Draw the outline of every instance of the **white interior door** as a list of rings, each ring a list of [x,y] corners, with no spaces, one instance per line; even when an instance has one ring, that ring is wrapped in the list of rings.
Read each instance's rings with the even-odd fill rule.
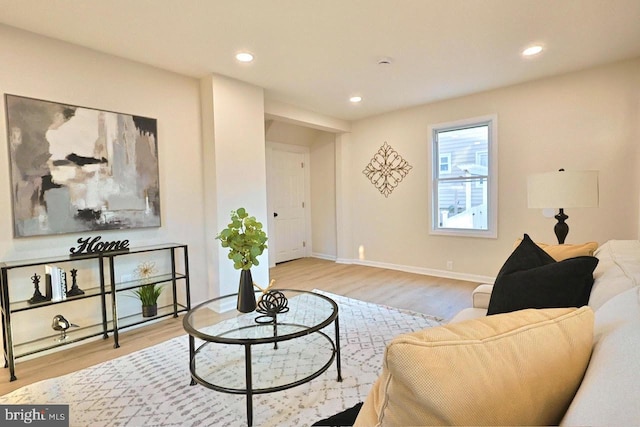
[[[305,236],[306,224],[305,201],[305,153],[286,151],[274,148],[271,159],[272,187],[272,194],[273,224],[275,231],[275,255],[275,263],[277,263],[305,257]]]

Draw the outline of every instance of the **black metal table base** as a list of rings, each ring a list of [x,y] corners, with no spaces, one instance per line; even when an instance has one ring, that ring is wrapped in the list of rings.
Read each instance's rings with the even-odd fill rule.
[[[335,360],[337,372],[337,381],[342,382],[340,344],[339,311],[336,302],[321,293],[299,290],[281,289],[270,291],[275,295],[282,294],[281,299],[275,298],[268,307],[265,302],[263,309],[255,312],[264,315],[253,318],[253,314],[240,315],[242,321],[229,323],[230,328],[225,328],[224,321],[218,323],[211,313],[221,313],[217,310],[222,301],[228,302],[237,300],[237,294],[230,294],[207,301],[190,310],[183,320],[184,327],[189,335],[191,385],[199,384],[216,391],[232,394],[245,395],[246,401],[247,423],[250,427],[253,423],[253,395],[271,393],[286,390],[309,382],[318,377],[329,369]],[[292,382],[271,387],[257,388],[253,380],[253,359],[260,357],[252,353],[252,345],[273,345],[273,351],[279,351],[279,344],[309,336],[321,335],[319,347],[324,349],[314,361],[312,372],[298,373]],[[202,352],[203,361],[202,372],[198,373],[197,360],[201,360],[199,356],[206,346],[225,345],[235,345],[243,347],[244,357],[240,351],[234,359],[240,369],[243,361],[245,374],[244,388],[241,384],[236,384],[236,388],[215,384],[214,375],[219,367],[214,359]],[[306,306],[295,306],[299,304],[309,304],[309,300],[286,299],[284,293],[308,295],[317,308],[316,317],[308,317]],[[304,351],[307,343],[303,342],[299,348]],[[329,327],[333,323],[335,328],[333,334]],[[209,329],[216,324],[221,327]],[[196,338],[200,341],[196,348]],[[321,338],[328,340],[326,344]]]
[[[247,426],[253,426],[253,398],[254,394],[262,394],[280,391],[295,387],[308,382],[316,378],[326,371],[327,371],[335,359],[336,363],[337,375],[337,382],[342,382],[340,351],[339,320],[337,314],[334,320],[335,328],[335,341],[325,333],[320,331],[313,332],[321,335],[325,337],[333,347],[333,351],[329,361],[318,370],[312,374],[300,380],[285,385],[257,390],[253,390],[252,356],[251,349],[252,343],[248,343],[244,344],[245,361],[245,389],[233,389],[215,385],[208,382],[199,376],[196,371],[195,357],[198,352],[207,345],[213,344],[209,342],[204,343],[196,349],[195,346],[195,338],[189,335],[190,359],[191,385],[200,384],[206,387],[217,391],[234,394],[242,394],[246,395]],[[277,323],[274,323],[274,329],[277,330]],[[278,350],[276,345],[273,350]]]

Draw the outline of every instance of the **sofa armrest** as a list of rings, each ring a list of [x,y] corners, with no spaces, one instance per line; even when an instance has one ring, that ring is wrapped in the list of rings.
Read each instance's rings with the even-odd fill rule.
[[[481,284],[472,292],[472,302],[474,308],[481,308],[486,309],[488,308],[492,290],[494,285],[490,284]]]

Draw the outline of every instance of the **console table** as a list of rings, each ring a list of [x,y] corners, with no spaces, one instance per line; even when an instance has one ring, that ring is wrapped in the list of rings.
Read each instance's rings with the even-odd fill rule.
[[[68,255],[37,259],[0,262],[0,307],[5,365],[9,369],[10,381],[16,380],[15,369],[15,359],[101,335],[105,339],[112,333],[115,348],[119,347],[119,330],[167,316],[178,317],[178,313],[187,312],[190,308],[189,266],[187,244],[168,243],[151,246],[133,248],[128,251],[90,254],[73,257]],[[62,300],[42,299],[35,302],[30,299],[34,286],[29,278],[32,274],[40,278],[43,291],[45,286],[45,269],[47,265],[61,266],[68,270],[81,268],[83,277],[90,276],[91,280],[82,279],[81,284],[82,290],[76,294],[69,294]],[[171,303],[158,308],[157,316],[145,317],[141,313],[121,315],[118,310],[118,296],[127,294],[136,289],[149,284],[163,284],[171,294]],[[61,312],[73,314],[78,311],[89,312],[95,315],[93,321],[84,323],[68,330],[63,340],[48,327],[51,323],[52,316]],[[164,260],[165,267],[155,275],[144,279],[133,277],[131,263],[135,264],[138,259]],[[14,335],[15,326],[26,324],[45,329],[35,337],[21,338]]]

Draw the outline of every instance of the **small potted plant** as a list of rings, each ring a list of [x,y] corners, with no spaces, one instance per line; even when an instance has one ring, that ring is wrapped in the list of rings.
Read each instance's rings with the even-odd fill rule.
[[[237,306],[238,311],[246,313],[255,310],[256,303],[250,267],[259,265],[258,258],[267,247],[266,243],[267,239],[266,232],[262,229],[263,225],[241,207],[231,212],[231,223],[216,236],[223,248],[229,248],[228,258],[233,261],[235,269],[241,270]]]
[[[134,295],[140,299],[142,306],[142,313],[143,317],[152,317],[157,315],[157,301],[163,290],[161,286],[154,284],[148,284],[150,285],[145,285],[133,290]]]
[[[157,315],[157,301],[162,292],[163,288],[161,285],[155,284],[146,284],[133,290],[133,294],[141,301],[143,317],[152,317]],[[138,266],[135,271],[136,276],[141,279],[143,283],[148,282],[148,279],[156,272],[155,263],[144,262]]]

